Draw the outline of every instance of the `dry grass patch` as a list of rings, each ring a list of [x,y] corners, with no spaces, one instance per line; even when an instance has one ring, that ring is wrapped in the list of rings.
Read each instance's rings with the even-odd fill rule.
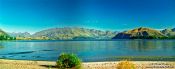
[[[124,60],[125,61],[121,61],[117,64],[116,68],[119,69],[136,69],[136,65],[130,61]]]

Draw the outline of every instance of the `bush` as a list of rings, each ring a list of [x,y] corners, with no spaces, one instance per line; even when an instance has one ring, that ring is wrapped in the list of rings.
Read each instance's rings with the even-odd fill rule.
[[[81,67],[81,61],[80,60],[76,55],[72,54],[66,54],[64,53],[60,55],[56,63],[57,63],[57,65],[58,69],[80,69]]]
[[[124,60],[126,61],[122,61],[117,64],[117,69],[136,69],[136,65],[130,62],[130,61]]]

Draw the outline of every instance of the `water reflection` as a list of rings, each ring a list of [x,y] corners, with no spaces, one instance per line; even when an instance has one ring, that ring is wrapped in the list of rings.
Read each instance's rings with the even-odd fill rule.
[[[141,52],[153,50],[157,48],[157,46],[155,42],[153,41],[146,41],[142,40],[138,40],[136,41],[132,41],[128,42],[126,46],[130,49],[136,50]]]
[[[5,46],[0,46],[0,49],[3,49],[4,47]]]
[[[3,49],[4,47],[2,43],[0,41],[0,49]]]

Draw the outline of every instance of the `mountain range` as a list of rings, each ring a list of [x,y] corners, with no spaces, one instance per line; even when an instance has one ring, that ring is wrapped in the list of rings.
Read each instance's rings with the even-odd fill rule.
[[[105,31],[92,29],[81,28],[73,27],[66,27],[62,28],[54,28],[41,31],[37,32],[31,36],[34,38],[43,38],[43,37],[47,39],[58,40],[77,39],[110,39],[116,35],[116,32],[109,31]]]
[[[8,33],[10,36],[15,37],[30,37],[32,35],[30,33],[26,32],[22,33],[24,32],[19,32],[15,33],[17,32],[11,32],[13,33]]]
[[[161,39],[172,37],[174,38],[175,36],[175,28],[171,29],[157,30],[150,28],[144,27],[136,28],[134,29],[121,32],[111,31],[105,31],[93,29],[82,28],[74,27],[65,27],[61,28],[53,28],[40,31],[33,34],[31,34],[27,32],[21,33],[22,32],[18,33],[7,33],[1,30],[0,31],[0,36],[3,35],[3,36],[7,36],[16,37],[16,39],[23,40],[67,40],[84,39]]]

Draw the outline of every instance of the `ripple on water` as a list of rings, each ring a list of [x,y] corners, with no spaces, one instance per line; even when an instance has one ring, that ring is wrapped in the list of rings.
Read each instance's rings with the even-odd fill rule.
[[[40,50],[43,51],[55,51],[53,50]]]
[[[8,53],[8,55],[20,54],[27,54],[35,52],[36,51],[27,51],[25,52],[18,52],[12,53]]]

